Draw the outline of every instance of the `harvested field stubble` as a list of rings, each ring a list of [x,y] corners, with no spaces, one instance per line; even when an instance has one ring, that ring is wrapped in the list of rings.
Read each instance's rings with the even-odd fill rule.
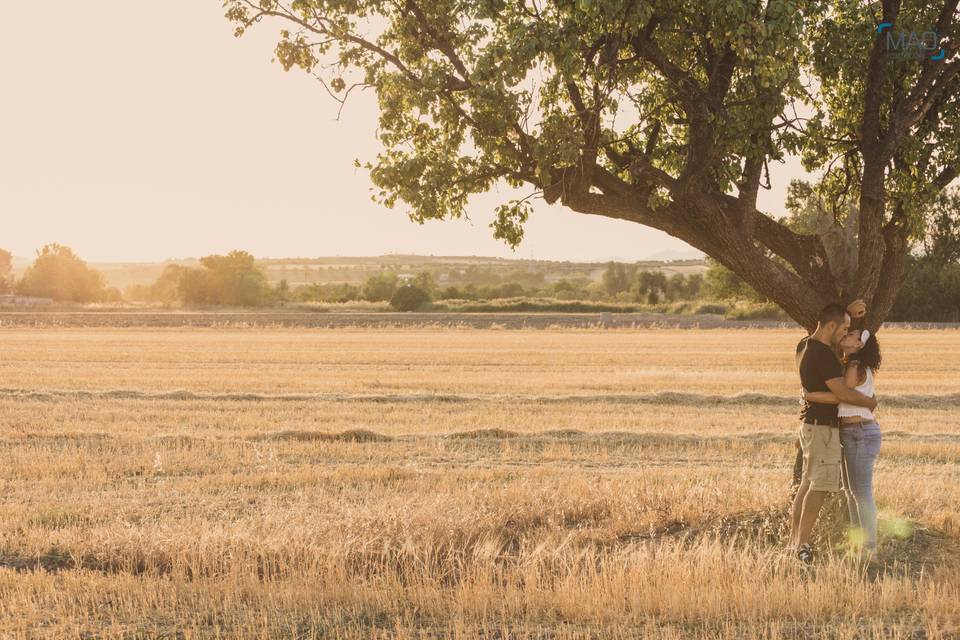
[[[882,526],[881,567],[865,572],[846,555],[847,537],[835,505],[818,538],[821,555],[813,569],[803,570],[783,550],[796,405],[792,331],[341,329],[0,329],[0,637],[221,637],[812,638],[957,637],[960,620],[960,415],[957,410],[960,332],[884,330],[884,362],[878,383],[885,440],[875,479]]]

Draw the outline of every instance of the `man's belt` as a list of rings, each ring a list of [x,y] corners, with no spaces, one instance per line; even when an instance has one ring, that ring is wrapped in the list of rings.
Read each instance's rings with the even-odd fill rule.
[[[839,427],[839,419],[832,419],[828,421],[825,421],[821,419],[804,419],[803,421],[805,424],[814,425],[834,427]]]

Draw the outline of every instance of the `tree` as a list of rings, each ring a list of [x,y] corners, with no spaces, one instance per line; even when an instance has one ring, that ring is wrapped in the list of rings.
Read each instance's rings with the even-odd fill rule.
[[[577,293],[577,289],[568,279],[562,279],[552,284],[552,291],[556,296],[561,298],[568,297],[574,297]]]
[[[582,213],[630,221],[659,229],[707,253],[809,329],[824,302],[862,296],[870,305],[867,327],[878,327],[892,306],[910,244],[919,237],[918,215],[960,171],[960,66],[957,0],[810,1],[555,0],[550,2],[487,0],[291,0],[225,0],[226,15],[240,35],[266,18],[284,22],[275,56],[287,71],[295,66],[317,76],[342,104],[356,87],[374,87],[380,103],[379,136],[386,150],[368,164],[378,200],[389,207],[404,200],[414,221],[462,217],[468,197],[504,183]],[[858,206],[856,271],[851,281],[839,277],[830,268],[821,234],[798,233],[758,206],[758,191],[769,186],[769,164],[792,154],[823,177],[817,186],[828,207],[851,198]],[[516,248],[531,210],[529,196],[500,205],[493,226],[493,235]],[[896,50],[914,32],[936,31],[944,48],[934,52]]]
[[[181,301],[186,304],[208,304],[232,306],[260,306],[266,302],[271,292],[264,273],[257,267],[253,256],[245,251],[234,250],[226,255],[209,255],[200,259],[201,268],[192,268],[169,263],[150,289],[149,296],[152,301],[163,302]]]
[[[675,274],[666,280],[664,293],[667,301],[686,300],[696,300],[699,296],[703,281],[703,277],[699,274],[692,274],[688,277],[683,274]]]
[[[272,294],[277,301],[284,303],[290,300],[290,289],[288,281],[285,278],[281,280],[273,290]]]
[[[925,256],[919,258],[911,256],[908,261],[904,283],[890,315],[892,319],[904,321],[960,322],[960,264],[954,263],[939,265],[931,259]]]
[[[764,301],[764,298],[743,281],[738,275],[714,260],[708,260],[709,267],[705,275],[703,289],[706,296],[714,300],[743,299],[754,301]]]
[[[614,296],[629,289],[631,283],[625,265],[617,262],[611,261],[607,265],[602,277],[603,284],[608,294]]]
[[[153,302],[172,303],[182,298],[181,284],[185,273],[190,270],[189,268],[178,264],[167,264],[157,279],[150,287],[148,294],[148,299]]]
[[[187,268],[180,275],[177,287],[178,298],[184,303],[194,305],[211,304],[217,304],[219,299],[212,287],[209,276],[203,269],[193,268]]]
[[[661,299],[665,297],[667,286],[667,277],[662,271],[642,271],[637,274],[633,290],[635,300],[639,302],[645,302],[649,304],[657,304]]]
[[[940,194],[935,205],[931,211],[927,227],[927,235],[923,241],[924,256],[936,264],[941,266],[957,262],[960,258],[960,189],[955,189]]]
[[[397,288],[398,280],[396,273],[389,271],[384,271],[376,275],[369,278],[364,285],[363,290],[363,296],[365,300],[373,302],[382,301],[390,301]]]
[[[104,277],[101,273],[91,268],[68,247],[54,243],[46,245],[37,252],[37,257],[33,264],[26,270],[17,287],[19,292],[24,295],[51,298],[56,301],[83,303],[103,301],[108,295]]]
[[[957,322],[960,318],[960,230],[960,190],[951,190],[941,194],[928,216],[927,231],[920,255],[908,257],[904,280],[890,315],[892,319],[908,321],[938,321]]]
[[[704,278],[702,274],[690,274],[685,277],[682,282],[682,295],[681,299],[686,300],[696,300],[701,297],[704,284]],[[682,277],[684,276],[678,276],[673,279],[675,280]]]
[[[427,291],[416,285],[412,284],[406,284],[397,288],[390,300],[390,306],[399,311],[415,311],[430,301],[430,295]]]
[[[0,249],[0,294],[7,293],[12,290],[13,286],[12,265],[12,255],[8,250]]]
[[[258,306],[263,304],[269,289],[265,275],[256,265],[254,256],[244,251],[235,250],[226,255],[212,255],[201,258],[200,262],[205,271],[207,293],[214,303],[231,306]]]
[[[429,294],[431,295],[435,292],[437,287],[433,275],[427,271],[422,271],[415,277],[412,283]]]

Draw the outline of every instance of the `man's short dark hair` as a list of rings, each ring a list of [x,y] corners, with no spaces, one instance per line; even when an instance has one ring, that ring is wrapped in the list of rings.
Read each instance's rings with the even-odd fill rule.
[[[844,306],[838,303],[830,303],[822,309],[818,317],[818,322],[822,327],[831,322],[835,322],[839,324],[843,323],[845,317],[848,313]]]

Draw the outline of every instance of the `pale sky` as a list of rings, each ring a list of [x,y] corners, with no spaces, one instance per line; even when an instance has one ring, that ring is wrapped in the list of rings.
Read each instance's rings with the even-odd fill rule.
[[[6,3],[0,30],[0,246],[24,258],[49,241],[67,244],[88,261],[153,261],[245,249],[259,257],[304,257],[398,253],[493,256],[564,260],[638,260],[666,252],[691,251],[684,243],[640,225],[580,214],[539,201],[528,224],[523,244],[514,252],[493,237],[489,225],[496,205],[514,196],[507,188],[472,199],[468,211],[471,220],[435,221],[422,226],[408,220],[402,204],[390,211],[371,202],[368,172],[353,167],[353,159],[373,160],[380,146],[375,137],[376,107],[373,93],[354,95],[338,122],[336,105],[314,79],[271,63],[275,29],[265,23],[237,40],[218,0],[167,0],[157,3],[110,0],[88,3],[61,1]],[[761,206],[779,212],[790,177],[803,175],[798,161],[772,166],[774,190],[761,193]]]

